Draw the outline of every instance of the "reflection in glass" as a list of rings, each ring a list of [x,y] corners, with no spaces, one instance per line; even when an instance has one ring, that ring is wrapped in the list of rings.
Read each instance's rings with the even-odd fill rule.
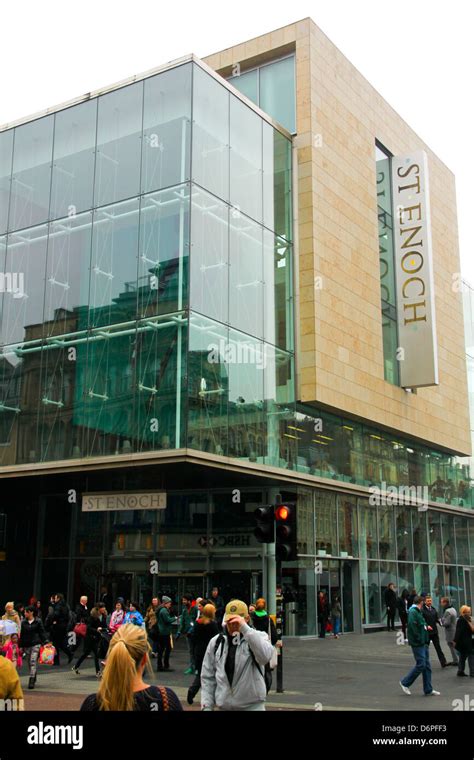
[[[263,251],[265,288],[264,289],[264,336],[266,341],[287,350],[293,350],[293,293],[292,270],[292,248],[282,239],[274,236],[271,232],[264,230],[264,247]]]
[[[9,230],[16,230],[35,225],[48,219],[49,207],[53,130],[54,116],[48,116],[20,126],[15,129],[13,164],[9,225]]]
[[[164,72],[145,80],[142,165],[142,192],[148,192],[184,182],[189,180],[190,149],[191,95],[191,63]]]
[[[296,130],[295,109],[295,58],[291,56],[260,68],[260,107],[293,134]]]
[[[142,121],[143,82],[138,82],[99,97],[97,136],[97,145],[94,204],[100,206],[139,194],[140,188],[141,137]]]
[[[229,301],[229,320],[231,325],[242,331],[259,338],[263,338],[263,245],[262,228],[247,217],[231,210],[230,217],[230,264]]]
[[[143,317],[179,311],[187,305],[187,296],[189,241],[189,185],[182,185],[142,197],[140,219],[140,240],[138,278],[138,302],[139,314]]]
[[[12,159],[13,141],[14,129],[0,132],[0,233],[6,232],[7,228],[10,194],[10,185],[12,165]]]
[[[226,204],[195,186],[192,193],[192,245],[190,299],[191,308],[223,323],[229,322],[229,210]]]
[[[89,306],[89,325],[98,326],[126,322],[135,318],[137,309],[137,263],[139,219],[138,210],[139,206],[138,199],[128,201],[104,208],[96,209],[94,213],[93,224]]]
[[[194,181],[220,198],[227,201],[229,197],[229,92],[212,77],[204,72],[199,66],[194,66],[193,103],[193,118],[192,177]]]
[[[230,104],[230,201],[232,205],[257,221],[262,222],[262,120],[257,114],[235,97],[231,97]]]
[[[53,168],[50,218],[55,219],[75,214],[92,207],[95,154],[97,108],[97,98],[58,112],[55,117]]]

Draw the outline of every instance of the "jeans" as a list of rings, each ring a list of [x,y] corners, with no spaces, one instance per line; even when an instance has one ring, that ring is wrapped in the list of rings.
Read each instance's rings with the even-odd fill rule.
[[[186,635],[186,640],[188,648],[189,656],[189,666],[193,671],[195,670],[194,653],[194,643],[192,638],[190,634]]]
[[[467,659],[469,667],[470,675],[474,677],[474,652],[470,653],[470,654],[459,652],[458,673],[464,673],[466,661]]]
[[[33,646],[24,648],[24,657],[28,664],[29,670],[29,676],[35,678],[37,670],[37,663],[39,655],[40,649],[40,644],[38,644]]]
[[[429,695],[433,690],[431,679],[431,666],[429,658],[429,645],[425,645],[420,647],[412,647],[412,649],[416,664],[412,669],[401,681],[402,685],[406,687],[410,687],[421,673],[423,678],[423,688],[425,695]]]
[[[340,617],[333,617],[333,633],[334,635],[338,635],[340,631],[340,625],[341,621]]]

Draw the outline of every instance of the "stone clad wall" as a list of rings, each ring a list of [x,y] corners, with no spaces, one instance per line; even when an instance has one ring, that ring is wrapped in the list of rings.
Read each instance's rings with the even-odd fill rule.
[[[316,402],[462,454],[471,452],[463,318],[461,293],[453,287],[453,274],[460,272],[454,175],[309,18],[298,22],[205,58],[205,62],[224,76],[230,75],[233,64],[240,63],[242,71],[292,48],[296,49],[297,129],[298,189],[299,244],[298,249],[297,318],[299,331],[298,363],[298,399],[304,402]],[[410,394],[384,380],[374,144],[376,138],[394,154],[424,148],[428,153],[440,385]]]

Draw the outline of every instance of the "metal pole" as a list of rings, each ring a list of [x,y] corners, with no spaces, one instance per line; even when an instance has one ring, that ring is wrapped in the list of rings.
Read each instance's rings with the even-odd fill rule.
[[[277,575],[276,598],[277,611],[276,616],[276,628],[278,639],[283,640],[284,623],[283,612],[283,600],[282,577],[281,561],[278,561],[277,566]],[[278,651],[277,676],[277,693],[283,693],[283,646]]]

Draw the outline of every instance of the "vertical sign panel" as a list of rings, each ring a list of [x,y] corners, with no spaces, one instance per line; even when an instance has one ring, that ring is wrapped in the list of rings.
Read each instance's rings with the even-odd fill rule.
[[[402,387],[414,388],[438,384],[438,369],[432,255],[427,156],[423,150],[392,158],[392,177],[393,193],[395,260],[399,341],[400,373],[400,383]]]

